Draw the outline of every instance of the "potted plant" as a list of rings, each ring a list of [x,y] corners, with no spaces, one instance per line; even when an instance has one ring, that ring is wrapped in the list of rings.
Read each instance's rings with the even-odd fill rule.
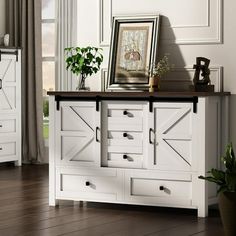
[[[224,171],[216,169],[213,169],[207,173],[211,175],[206,177],[200,176],[198,177],[201,179],[216,183],[219,187],[218,192],[219,205],[221,217],[224,228],[226,235],[231,236],[236,236],[236,226],[235,222],[236,216],[236,160],[235,155],[233,149],[232,143],[227,145],[226,152],[222,159],[224,166]]]
[[[149,92],[153,92],[159,90],[160,88],[160,80],[162,76],[170,70],[169,60],[167,55],[165,55],[157,64],[153,63],[150,68],[149,73],[150,77],[149,84]]]
[[[99,71],[101,64],[103,60],[103,56],[101,53],[102,48],[98,48],[89,46],[87,47],[75,47],[65,48],[66,56],[66,70],[70,69],[72,73],[76,75],[80,75],[79,85],[78,85],[77,89],[80,90],[85,90],[85,79],[93,74],[95,74]]]

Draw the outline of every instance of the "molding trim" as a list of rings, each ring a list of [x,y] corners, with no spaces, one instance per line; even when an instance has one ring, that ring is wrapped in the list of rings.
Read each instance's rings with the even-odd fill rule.
[[[110,43],[108,38],[106,38],[105,33],[105,24],[109,24],[110,25],[106,27],[110,29],[111,29],[112,21],[112,0],[99,0],[99,43],[100,47],[109,47]],[[109,10],[108,12],[104,10],[105,6],[105,2],[109,5],[105,8],[108,8]],[[106,13],[109,20],[107,21],[105,21],[105,15]]]
[[[215,86],[215,91],[218,92],[223,92],[223,66],[219,66],[213,65],[209,67],[212,75],[212,72],[216,73],[216,77],[215,81],[213,81],[211,80]],[[193,74],[194,74],[195,70],[196,69],[193,69],[192,65],[190,65],[183,67],[179,67],[172,69],[173,70],[169,73],[178,73],[180,72],[184,73],[189,72]],[[166,83],[182,82],[187,83],[191,82],[191,80],[185,79],[177,79],[179,80],[173,79],[163,79],[163,82]],[[173,78],[173,76],[168,76],[171,77]]]
[[[223,43],[223,3],[222,1],[224,0],[212,0],[217,2],[217,14],[216,12],[217,18],[217,23],[216,21],[217,29],[217,34],[215,38],[203,38],[195,39],[191,38],[187,39],[165,40],[162,41],[167,41],[168,44],[188,45],[192,45],[211,44],[219,44]],[[210,17],[211,13],[210,12],[211,11],[210,6],[208,10],[209,14],[208,15],[209,21],[209,23],[211,22]],[[209,28],[211,27],[210,23],[208,26]],[[209,1],[209,6],[212,4]],[[212,1],[211,0],[207,0],[210,1]],[[204,28],[206,27],[201,27]],[[172,26],[171,28],[173,28]]]
[[[189,24],[181,25],[171,25],[170,28],[199,28],[210,27],[210,1],[212,0],[206,0],[207,17],[207,19],[206,23],[201,25],[202,24],[194,25]]]
[[[104,92],[106,91],[107,83],[108,69],[106,68],[102,68],[101,71],[101,91]]]
[[[209,67],[212,75],[212,72],[216,73],[216,80],[211,82],[214,82],[216,92],[222,92],[224,91],[223,86],[223,66],[219,66],[213,65]],[[181,67],[177,67],[173,69],[172,69],[170,73],[184,73],[189,72],[194,74],[195,70],[196,69],[193,69],[192,65],[187,65],[189,66]],[[101,71],[101,91],[106,91],[107,82],[108,70],[107,68],[102,68]],[[188,79],[169,79],[167,78],[168,79],[163,79],[163,83],[166,84],[171,84],[173,85],[175,83],[189,83],[192,81]],[[171,77],[173,78],[173,76],[168,76]]]
[[[182,25],[164,26],[171,29],[191,29],[195,28],[198,29],[202,28],[206,29],[207,28],[211,28],[211,24],[214,23],[210,18],[211,18],[211,5],[212,5],[211,1],[215,1],[217,5],[216,10],[216,16],[217,18],[215,22],[216,24],[217,31],[215,37],[197,38],[188,38],[170,39],[166,39],[160,40],[165,44],[190,45],[213,44],[221,44],[223,41],[223,0],[207,0],[207,5],[208,19],[205,25]],[[109,47],[109,39],[105,34],[105,30],[107,29],[111,29],[112,14],[112,1],[114,0],[99,0],[99,43],[101,47]],[[110,19],[108,20],[103,20],[105,19]],[[108,11],[106,10],[109,9]]]

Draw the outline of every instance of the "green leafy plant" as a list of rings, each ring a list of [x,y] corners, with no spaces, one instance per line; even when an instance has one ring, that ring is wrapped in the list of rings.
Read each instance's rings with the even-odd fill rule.
[[[78,75],[76,76],[81,75],[81,80],[79,85],[80,89],[84,88],[85,84],[85,79],[93,74],[95,74],[99,71],[101,64],[103,60],[103,56],[101,52],[102,50],[101,48],[93,47],[89,46],[87,47],[75,47],[65,48],[66,58],[66,69],[68,70],[70,69],[73,74]]]
[[[220,170],[216,169],[211,169],[208,173],[211,175],[206,177],[202,176],[199,176],[200,179],[208,180],[207,181],[216,183],[219,186],[218,193],[223,192],[236,192],[236,160],[233,148],[232,143],[231,143],[227,145],[227,146],[225,154],[222,158],[225,167],[225,171]]]
[[[149,73],[151,77],[158,77],[160,78],[166,73],[170,70],[169,60],[167,55],[165,55],[157,64],[153,63],[150,68]]]

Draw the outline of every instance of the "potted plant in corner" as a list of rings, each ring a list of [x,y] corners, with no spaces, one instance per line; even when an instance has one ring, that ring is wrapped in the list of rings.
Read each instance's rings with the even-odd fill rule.
[[[224,166],[224,171],[216,169],[213,169],[207,173],[211,175],[206,177],[200,176],[198,177],[201,179],[216,183],[219,187],[218,192],[219,205],[221,217],[225,232],[227,236],[236,236],[236,220],[235,222],[236,216],[236,160],[232,145],[232,143],[227,145],[226,152],[222,159]]]
[[[85,85],[85,80],[87,77],[97,73],[99,71],[101,64],[103,60],[103,56],[101,53],[102,48],[98,48],[89,46],[87,47],[75,47],[65,48],[66,56],[66,70],[70,69],[72,73],[78,76],[80,75],[79,83],[77,89],[78,90],[86,90]]]

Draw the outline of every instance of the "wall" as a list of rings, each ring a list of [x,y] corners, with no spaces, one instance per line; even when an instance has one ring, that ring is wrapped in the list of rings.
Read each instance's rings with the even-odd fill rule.
[[[92,90],[100,90],[103,85],[101,81],[106,73],[108,61],[111,19],[111,16],[116,15],[150,14],[159,13],[162,15],[162,21],[159,54],[161,56],[165,53],[170,53],[171,62],[176,65],[174,69],[165,79],[165,85],[171,89],[179,89],[187,86],[192,78],[194,72],[192,68],[197,56],[203,56],[211,59],[211,80],[215,85],[217,91],[224,90],[236,94],[236,69],[235,63],[236,43],[236,18],[235,16],[236,2],[231,0],[131,0],[78,0],[78,46],[91,45],[103,47],[105,59],[103,65],[102,73],[89,79],[88,83]],[[236,125],[234,124],[236,119],[236,95],[231,97],[230,131],[231,139],[236,146]]]
[[[2,43],[1,39],[5,33],[5,0],[0,0],[0,44]]]

